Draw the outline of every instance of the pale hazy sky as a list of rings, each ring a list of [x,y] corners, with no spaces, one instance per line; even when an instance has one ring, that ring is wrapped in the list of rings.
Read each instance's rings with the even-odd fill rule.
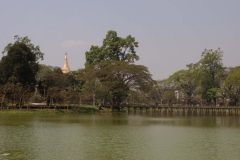
[[[220,47],[224,53],[223,58],[223,62],[225,66],[235,66],[240,65],[240,0],[117,0],[48,0],[44,1],[28,0],[0,0],[0,50],[2,51],[7,44],[14,41],[14,35],[18,35],[22,37],[27,36],[31,39],[33,44],[40,46],[41,51],[45,53],[44,60],[39,63],[43,64],[62,67],[63,64],[65,49],[68,53],[68,57],[69,65],[71,70],[76,70],[80,68],[84,68],[85,58],[85,52],[89,50],[91,45],[101,45],[104,38],[108,30],[116,30],[119,37],[125,37],[130,34],[140,43],[136,53],[141,57],[137,63],[148,67],[154,79],[164,79],[178,70],[186,68],[186,64],[197,62],[201,58],[201,54],[204,49],[216,49]]]

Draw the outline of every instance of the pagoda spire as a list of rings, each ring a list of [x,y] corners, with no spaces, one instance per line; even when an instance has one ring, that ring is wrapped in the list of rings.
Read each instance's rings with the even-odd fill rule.
[[[62,71],[63,73],[67,73],[71,70],[70,69],[68,65],[67,52],[65,52],[64,63],[63,68],[62,66]]]

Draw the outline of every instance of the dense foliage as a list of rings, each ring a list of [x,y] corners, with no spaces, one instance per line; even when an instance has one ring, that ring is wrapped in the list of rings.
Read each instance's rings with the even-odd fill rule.
[[[22,38],[15,35],[15,42],[6,46],[3,52],[4,55],[0,62],[0,100],[1,108],[6,104],[21,108],[24,104],[29,102],[40,103],[45,103],[46,106],[63,104],[78,104],[78,106],[84,103],[102,106],[109,106],[111,110],[116,109],[120,110],[121,104],[135,103],[143,105],[145,104],[162,105],[239,105],[240,101],[240,66],[226,68],[222,62],[223,53],[220,49],[214,50],[204,50],[200,59],[198,62],[186,65],[186,69],[178,70],[166,79],[162,80],[152,80],[151,75],[145,66],[133,64],[139,57],[136,53],[136,47],[138,47],[138,42],[130,35],[125,38],[117,36],[117,31],[109,31],[103,41],[102,46],[91,46],[90,50],[86,52],[86,59],[85,68],[70,72],[66,74],[62,73],[61,68],[39,64],[39,60],[43,59],[43,54],[40,50],[40,46],[35,47],[27,37]]]
[[[138,42],[135,41],[135,38],[130,35],[125,38],[119,37],[117,36],[117,32],[110,30],[107,34],[103,42],[102,46],[91,46],[90,51],[86,51],[86,61],[85,66],[86,78],[85,76],[86,83],[85,88],[91,92],[94,96],[97,94],[101,102],[106,102],[104,101],[108,99],[111,110],[116,107],[119,111],[121,102],[129,96],[130,92],[134,90],[137,86],[139,92],[141,87],[144,84],[152,82],[151,76],[146,67],[134,64],[135,60],[139,60],[139,56],[136,53],[135,48],[138,47]]]
[[[145,66],[130,64],[128,62],[116,61],[107,61],[105,62],[92,64],[85,69],[86,75],[85,79],[86,81],[85,89],[89,91],[94,94],[97,94],[101,101],[108,99],[108,100],[112,110],[114,107],[119,109],[120,103],[122,102],[123,98],[127,97],[131,89],[133,90],[134,86],[139,88],[144,84],[148,83],[152,81],[151,76],[148,70]]]
[[[228,69],[223,65],[222,60],[223,53],[220,49],[216,50],[207,50],[205,49],[202,54],[201,58],[198,62],[187,65],[188,69],[186,70],[181,70],[176,72],[169,77],[169,83],[173,84],[174,88],[178,90],[183,94],[181,98],[185,103],[190,104],[197,104],[202,105],[200,104],[211,105],[238,105],[239,100],[238,83],[240,83],[237,78],[237,76],[240,72],[239,67],[231,68]]]
[[[138,42],[135,42],[135,38],[130,35],[125,38],[119,37],[117,36],[117,32],[115,31],[110,30],[107,34],[105,39],[103,40],[103,44],[101,47],[95,46],[91,46],[90,51],[88,51],[84,54],[86,54],[86,61],[85,66],[88,66],[89,64],[102,62],[103,61],[113,61],[111,60],[119,61],[134,62],[134,61],[139,59],[139,55],[138,57],[136,54],[135,48],[138,47]]]
[[[0,82],[1,106],[4,101],[6,97],[17,103],[20,108],[23,104],[24,100],[24,95],[25,95],[33,90],[36,83],[35,77],[39,69],[38,60],[43,58],[43,54],[40,50],[39,46],[34,47],[30,40],[26,37],[22,38],[18,36],[14,36],[15,41],[14,44],[10,43],[4,48],[3,54],[5,54],[0,62]]]

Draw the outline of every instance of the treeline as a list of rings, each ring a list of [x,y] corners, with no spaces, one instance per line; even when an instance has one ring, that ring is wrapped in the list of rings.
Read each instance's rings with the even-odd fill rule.
[[[118,36],[116,31],[109,30],[103,41],[102,46],[91,46],[89,51],[85,52],[86,58],[85,68],[63,74],[61,68],[57,67],[47,66],[39,63],[43,58],[44,54],[40,51],[40,47],[33,45],[28,37],[21,38],[15,35],[15,42],[6,46],[3,52],[4,56],[0,62],[0,97],[1,109],[5,104],[20,108],[27,103],[43,103],[47,106],[51,105],[72,104],[81,104],[86,103],[100,106],[107,105],[112,109],[119,109],[121,104],[149,104],[160,105],[164,104],[171,105],[175,104],[196,105],[238,105],[239,99],[240,73],[240,67],[230,68],[224,67],[222,63],[222,52],[220,49],[216,50],[206,50],[202,53],[202,57],[198,62],[187,65],[187,69],[178,71],[165,80],[153,80],[146,66],[134,64],[140,58],[136,53],[136,49],[139,45],[131,35],[124,38]]]
[[[179,104],[192,105],[225,105],[239,106],[240,84],[240,66],[234,67],[225,67],[222,62],[223,53],[220,49],[214,50],[210,49],[210,50],[205,49],[202,54],[201,59],[197,63],[193,63],[186,65],[187,69],[178,71],[171,75],[168,79],[161,81],[157,81],[159,89],[159,96],[164,95],[167,90],[172,90],[169,92],[173,95],[168,98],[170,102]]]
[[[151,75],[146,67],[141,65],[135,65],[134,62],[139,59],[134,48],[138,47],[138,42],[136,42],[134,37],[128,36],[124,38],[117,36],[117,32],[113,31],[109,31],[103,41],[103,45],[99,47],[97,46],[91,46],[90,50],[86,53],[86,59],[85,68],[70,72],[66,74],[62,73],[61,68],[42,65],[38,63],[43,57],[44,54],[40,51],[40,47],[33,45],[28,37],[23,38],[16,36],[14,44],[9,44],[4,50],[4,55],[0,63],[0,90],[1,106],[4,104],[12,104],[12,106],[21,107],[26,103],[32,102],[36,103],[37,102],[45,103],[47,106],[65,103],[74,104],[88,103],[101,105],[108,105],[111,109],[115,108],[119,109],[120,105],[123,101],[127,102],[130,95],[134,96],[134,92],[139,93],[143,93],[152,82]]]

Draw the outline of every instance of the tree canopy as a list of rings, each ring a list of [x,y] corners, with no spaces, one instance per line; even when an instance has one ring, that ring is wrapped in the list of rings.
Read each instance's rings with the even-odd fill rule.
[[[31,40],[26,37],[22,38],[18,36],[14,36],[15,43],[9,43],[4,49],[3,54],[5,54],[0,62],[0,88],[2,88],[1,96],[1,100],[2,104],[5,98],[11,99],[14,103],[17,102],[18,106],[22,108],[24,100],[31,93],[34,91],[34,87],[36,83],[36,77],[39,67],[38,60],[43,58],[43,54],[40,50],[39,46],[34,47],[34,46],[31,42]]]
[[[168,80],[170,84],[172,84],[176,90],[181,90],[186,96],[185,100],[186,100],[189,105],[191,102],[192,95],[195,90],[197,86],[195,76],[194,78],[195,74],[194,71],[190,68],[187,70],[180,70],[176,72],[172,75],[170,76]]]
[[[229,95],[230,100],[231,98],[232,104],[233,105],[237,105],[237,101],[239,100],[240,96],[240,66],[236,66],[238,67],[233,68],[227,76],[223,86],[222,88],[223,88],[224,95],[225,94]]]
[[[23,85],[33,83],[35,83],[35,77],[37,73],[39,68],[38,65],[38,58],[43,59],[43,54],[40,50],[39,46],[34,47],[34,46],[31,42],[27,37],[22,38],[18,36],[14,36],[15,41],[13,44],[9,43],[5,48],[3,52],[4,53],[6,53],[6,55],[2,57],[2,59],[0,63],[0,73],[1,73],[0,77],[1,77],[0,81],[3,83],[11,82],[16,83],[20,83]]]
[[[30,39],[27,36],[22,38],[22,37],[17,36],[19,35],[15,35],[14,38],[15,42],[13,43],[14,44],[10,43],[6,46],[2,52],[4,54],[9,52],[9,48],[10,49],[15,45],[22,44],[26,45],[31,52],[32,53],[36,56],[36,60],[38,61],[39,60],[43,60],[44,56],[44,52],[43,54],[40,50],[40,48],[37,44],[37,46],[34,46],[34,44],[32,44]]]
[[[220,94],[225,74],[225,69],[226,69],[223,65],[222,60],[223,52],[219,49],[215,50],[209,49],[210,50],[205,49],[202,53],[202,56],[200,60],[196,63],[192,63],[186,66],[189,68],[186,70],[179,70],[169,77],[169,81],[173,83],[173,84],[176,88],[179,87],[182,92],[186,94],[185,97],[189,97],[188,98],[189,101],[191,96],[196,92],[201,95],[202,99],[206,101],[206,103],[210,104],[212,100],[216,106],[216,101]]]
[[[102,46],[91,46],[90,51],[85,52],[86,58],[85,66],[87,66],[90,64],[98,62],[98,63],[104,61],[109,61],[113,60],[120,61],[133,62],[139,59],[139,55],[138,57],[135,50],[136,47],[138,47],[138,42],[135,41],[135,38],[130,35],[129,34],[126,38],[118,37],[116,31],[110,30],[107,34],[103,42]]]
[[[138,90],[142,89],[146,89],[148,87],[143,87],[145,82],[145,81],[149,83],[151,80],[152,82],[151,75],[148,70],[145,66],[138,65],[132,64],[140,58],[136,53],[136,49],[138,46],[138,42],[135,41],[135,38],[129,35],[125,38],[119,37],[116,31],[110,30],[107,34],[103,41],[102,46],[91,46],[90,51],[85,52],[86,58],[85,68],[86,76],[86,90],[91,90],[94,95],[98,92],[98,94],[102,95],[102,99],[107,97],[110,99],[112,109],[115,105],[118,109],[123,97],[127,97],[132,86],[137,86]]]
[[[129,90],[133,89],[134,85],[139,87],[144,83],[152,82],[151,75],[146,67],[144,66],[132,64],[128,63],[130,62],[114,61],[107,61],[105,62],[99,63],[95,63],[86,67],[86,85],[91,88],[87,88],[93,93],[97,93],[101,92],[102,98],[101,96],[102,99],[107,97],[111,102],[111,107],[113,108],[114,107],[119,108],[121,102],[123,97],[127,97],[129,92]]]
[[[200,92],[202,93],[202,97],[208,101],[206,102],[211,102],[209,101],[214,100],[215,105],[216,103],[216,95],[214,96],[210,96],[212,95],[208,93],[211,92],[212,92],[213,88],[217,88],[216,89],[221,87],[222,80],[224,75],[225,67],[223,66],[222,59],[223,52],[219,49],[214,51],[215,50],[206,50],[206,48],[202,54],[202,57],[198,63],[197,62],[198,67],[198,71],[199,77],[198,79],[200,84]],[[216,93],[218,92],[213,92]]]
[[[12,101],[12,104],[19,104],[21,107],[23,102],[35,100],[39,102],[45,101],[49,105],[55,103],[74,102],[80,104],[84,101],[88,104],[94,104],[108,103],[112,109],[116,108],[120,109],[120,104],[127,103],[139,103],[143,104],[147,103],[156,104],[176,104],[180,103],[189,105],[198,104],[215,105],[219,104],[232,105],[238,105],[240,101],[240,66],[225,68],[222,62],[223,52],[219,49],[215,50],[209,49],[204,50],[199,61],[195,63],[188,64],[186,69],[178,70],[166,79],[162,80],[152,80],[152,79],[147,67],[134,64],[140,57],[135,53],[139,43],[130,34],[125,38],[119,37],[116,31],[111,30],[107,32],[106,36],[103,40],[102,46],[91,46],[89,51],[85,53],[86,57],[85,68],[63,74],[61,68],[43,65],[39,64],[39,60],[42,60],[44,55],[40,50],[40,46],[34,46],[28,37],[24,37],[14,36],[14,43],[9,43],[4,49],[2,58],[0,62],[0,100],[1,106],[6,101]]]

